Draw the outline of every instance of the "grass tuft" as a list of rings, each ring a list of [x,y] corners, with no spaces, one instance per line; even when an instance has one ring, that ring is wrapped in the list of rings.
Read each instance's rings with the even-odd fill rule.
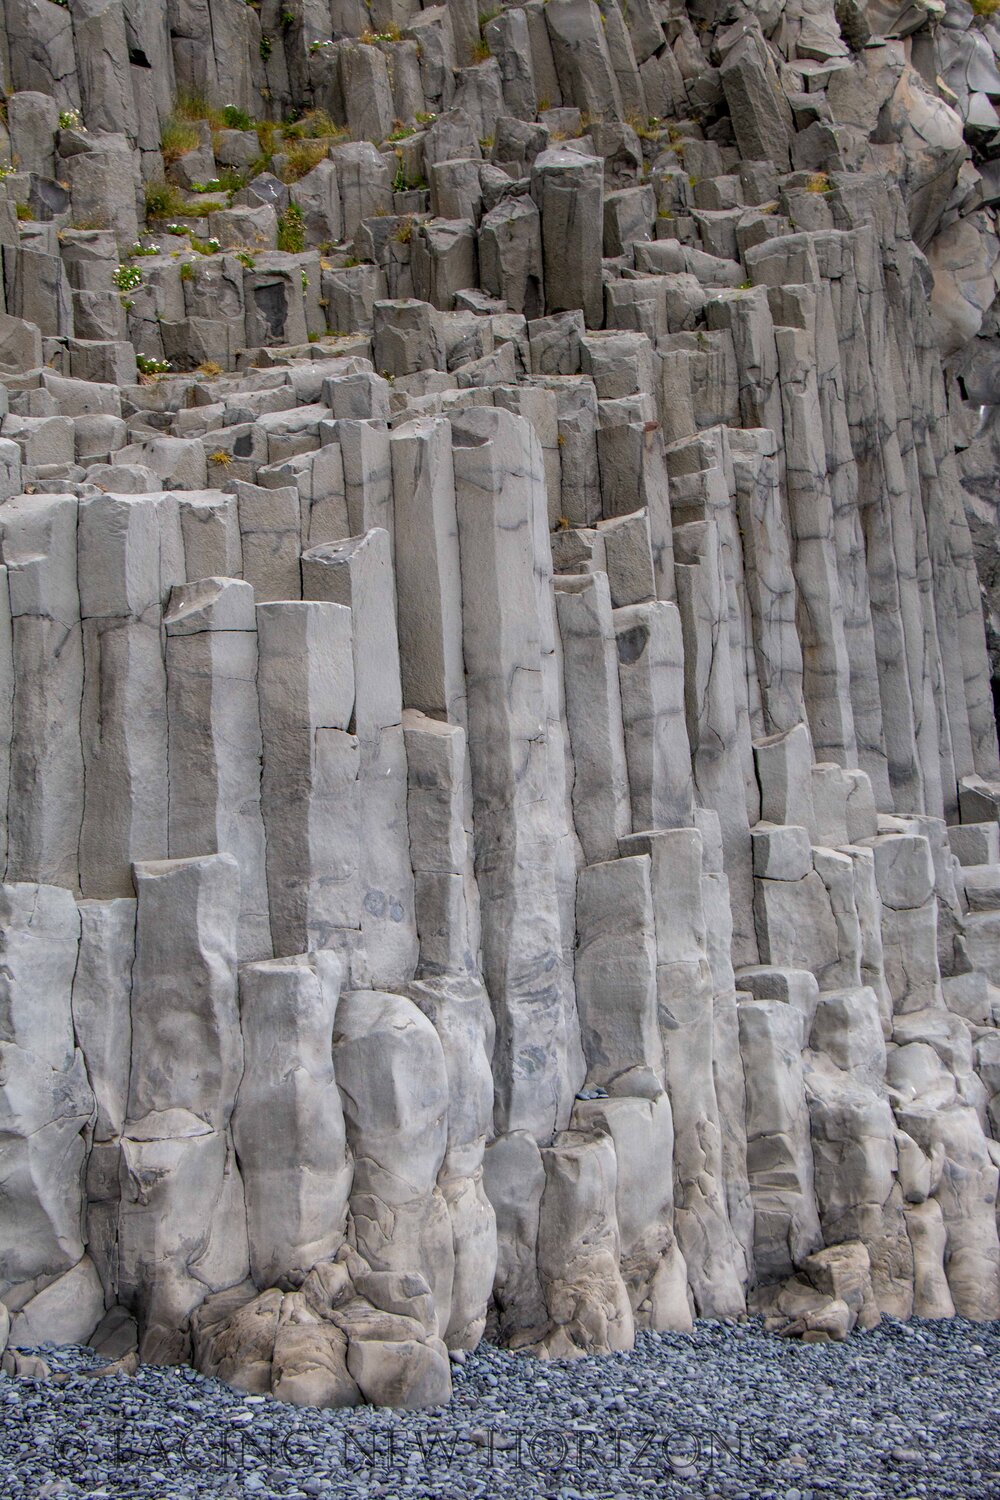
[[[295,204],[290,204],[278,218],[277,245],[278,250],[290,253],[302,253],[305,248],[305,238],[302,213]]]
[[[322,140],[298,140],[289,142],[283,154],[285,158],[280,175],[284,183],[293,183],[298,181],[314,168],[326,157],[328,149],[327,143]]]
[[[338,125],[325,109],[314,109],[306,112],[297,120],[285,124],[281,129],[284,139],[344,139],[349,135],[344,127]]]

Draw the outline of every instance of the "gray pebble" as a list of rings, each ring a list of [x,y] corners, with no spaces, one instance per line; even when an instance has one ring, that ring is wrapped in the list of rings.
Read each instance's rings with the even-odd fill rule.
[[[173,1500],[360,1500],[367,1495],[409,1500],[617,1500],[698,1495],[711,1500],[822,1500],[850,1494],[853,1500],[938,1500],[1000,1493],[998,1399],[989,1377],[1000,1361],[1000,1325],[950,1322],[881,1325],[844,1343],[803,1347],[767,1336],[753,1319],[739,1325],[698,1322],[692,1335],[640,1333],[635,1350],[620,1357],[544,1365],[486,1344],[453,1365],[454,1395],[449,1407],[426,1413],[371,1408],[322,1412],[246,1395],[185,1370],[142,1367],[134,1380],[91,1381],[72,1377],[100,1363],[89,1350],[47,1351],[52,1370],[71,1375],[65,1383],[0,1380],[0,1462],[4,1499]]]

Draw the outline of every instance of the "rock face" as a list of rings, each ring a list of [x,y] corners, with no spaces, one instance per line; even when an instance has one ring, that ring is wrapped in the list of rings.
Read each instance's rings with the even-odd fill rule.
[[[376,7],[327,5],[174,7],[6,0],[0,165],[0,1311],[9,1373],[38,1368],[19,1348],[135,1328],[139,1353],[307,1405],[438,1405],[450,1397],[449,1356],[487,1337],[553,1359],[629,1349],[636,1332],[759,1310],[784,1335],[838,1339],[887,1315],[1000,1317],[1000,770],[991,686],[1000,676],[1000,239],[1000,33],[983,6],[812,3],[695,13],[654,0],[528,0],[479,18],[464,4]]]

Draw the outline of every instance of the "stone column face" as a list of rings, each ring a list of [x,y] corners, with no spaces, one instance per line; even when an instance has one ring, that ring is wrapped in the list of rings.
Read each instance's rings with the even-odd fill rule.
[[[681,622],[676,606],[665,602],[633,604],[613,611],[633,827],[637,830],[658,829],[689,825],[694,807],[687,728],[684,716],[684,657]]]
[[[217,854],[200,858],[146,862],[134,867],[138,904],[131,1007],[132,1049],[125,1133],[121,1141],[118,1276],[118,1298],[139,1315],[141,1353],[153,1362],[176,1363],[188,1350],[186,1319],[207,1293],[242,1280],[248,1273],[247,1227],[242,1184],[229,1126],[245,1059],[237,1004],[236,947],[239,906],[239,868],[231,854]]]
[[[696,828],[633,835],[622,850],[629,855],[648,855],[656,942],[657,1015],[674,1126],[675,1227],[695,1307],[705,1316],[746,1305],[740,1251],[730,1221],[723,1191],[722,1140],[713,1071],[714,1034],[713,1001],[714,980],[708,957],[706,922],[702,890],[703,838]]]
[[[664,1076],[663,1047],[657,1022],[655,925],[648,856],[642,855],[591,865],[581,872],[578,888],[577,915],[580,948],[575,969],[583,1048],[588,1066],[588,1084],[607,1088],[619,1074],[641,1067],[662,1086]]]
[[[263,750],[261,804],[266,836],[267,885],[274,947],[278,956],[303,952],[314,946],[354,945],[361,924],[358,879],[360,855],[359,741],[348,729],[354,709],[355,694],[350,609],[330,602],[305,601],[267,604],[257,607],[259,705]]]
[[[93,1266],[101,1291],[101,1306],[118,1301],[120,1173],[130,1077],[132,1041],[131,994],[135,961],[137,904],[134,899],[118,898],[104,901],[85,900],[78,903],[80,940],[72,992],[73,1025],[94,1094],[96,1115],[85,1177],[87,1254]]]
[[[236,479],[243,577],[253,588],[256,602],[299,598],[300,592],[299,556],[302,530],[301,504],[297,489],[287,485],[268,489]]]
[[[748,1168],[755,1215],[754,1254],[758,1273],[772,1281],[790,1273],[796,1262],[822,1244],[822,1238],[813,1195],[813,1168],[802,1074],[803,1019],[800,1013],[780,1002],[748,999],[739,1004],[740,1038],[747,1082]]]
[[[8,850],[8,830],[11,756],[13,729],[14,673],[12,624],[7,569],[3,567],[0,582],[0,869],[6,870]]]
[[[341,998],[334,1043],[334,1065],[343,1102],[348,1141],[356,1163],[350,1201],[358,1249],[374,1271],[418,1271],[432,1290],[438,1331],[448,1328],[454,1277],[454,1252],[449,1214],[437,1180],[447,1146],[447,1076],[441,1043],[432,1024],[408,998],[376,992],[356,991]]]
[[[479,957],[481,936],[479,891],[475,881],[471,800],[465,730],[407,708],[402,713],[408,772],[407,820],[414,871],[416,925],[420,944],[420,973],[424,976],[438,974],[480,978]]]
[[[503,412],[488,421],[470,412],[461,425],[452,423],[462,581],[464,648],[468,694],[469,738],[476,837],[476,874],[483,902],[483,970],[497,1022],[497,1124],[502,1129],[528,1129],[544,1139],[564,1115],[572,1092],[567,1031],[573,1001],[560,972],[561,942],[555,880],[556,818],[549,800],[544,733],[547,719],[541,657],[552,626],[540,611],[533,550],[532,486],[538,482],[537,449],[526,423]]]
[[[597,862],[615,855],[619,838],[630,833],[632,825],[625,740],[622,731],[622,706],[613,615],[607,577],[599,573],[581,578],[560,578],[555,586],[566,696],[566,710],[574,768],[573,805],[576,831],[588,862]],[[652,822],[647,816],[641,826]]]
[[[360,808],[360,944],[351,965],[352,982],[360,985],[401,984],[413,975],[417,954],[413,880],[406,816],[407,783],[395,593],[389,532],[377,527],[358,537],[314,548],[302,555],[303,589],[306,598],[328,601],[350,610],[355,696],[353,722],[359,750],[358,796]]]
[[[761,734],[787,731],[806,717],[802,689],[802,654],[795,618],[796,598],[789,551],[789,540],[782,510],[779,469],[774,443],[763,433],[759,448],[733,452],[733,466],[739,523],[742,535],[744,571],[752,622],[751,634],[762,705]]]
[[[146,497],[105,495],[83,501],[79,509],[78,560],[84,655],[84,688],[81,723],[84,754],[84,814],[80,840],[81,887],[86,897],[126,896],[132,893],[130,866],[134,860],[158,856],[165,848],[167,797],[166,683],[161,638],[161,590],[159,528],[156,502]]]
[[[0,1157],[0,1170],[7,1207],[0,1230],[0,1283],[6,1291],[41,1275],[56,1275],[72,1266],[84,1254],[82,1180],[86,1150],[83,1132],[93,1122],[95,1107],[82,1052],[76,1050],[70,997],[80,935],[80,918],[70,892],[53,886],[19,883],[0,886],[0,937],[4,967],[0,980],[0,1108],[4,1143]]]
[[[569,1131],[559,1133],[553,1145],[542,1152],[545,1180],[539,1216],[538,1261],[541,1283],[553,1329],[545,1343],[554,1353],[568,1344],[578,1330],[574,1325],[593,1317],[598,1326],[595,1342],[606,1351],[631,1347],[634,1337],[634,1322],[626,1289],[619,1268],[621,1242],[616,1203],[617,1161],[612,1137],[600,1132]],[[589,1283],[587,1297],[579,1297],[580,1282]]]
[[[941,1002],[940,971],[937,942],[938,904],[933,894],[934,880],[929,843],[921,836],[884,834],[872,840],[875,881],[882,907],[881,924],[886,982],[896,1014],[940,1007]]]
[[[402,696],[405,706],[464,724],[466,691],[462,647],[460,563],[450,425],[444,418],[426,418],[394,428],[391,439],[396,553],[396,587],[398,610]]]
[[[83,688],[83,657],[79,591],[76,576],[77,500],[71,496],[20,496],[3,504],[0,528],[9,584],[14,682],[8,815],[8,874],[11,879],[49,881],[79,890],[79,843],[83,812],[83,755],[79,730]]]
[[[596,228],[602,214],[602,167],[599,160],[554,148],[539,154],[532,167],[532,195],[541,215],[545,306],[548,313],[583,307],[588,327],[598,326],[601,320],[601,240]]]
[[[262,748],[257,689],[258,658],[253,590],[238,580],[207,579],[173,590],[165,617],[169,770],[168,843],[172,858],[192,857],[200,850],[232,854],[240,867],[240,915],[238,950],[240,958],[262,958],[272,953],[265,866],[266,850],[260,788]]]
[[[615,1199],[621,1246],[621,1268],[637,1326],[686,1330],[692,1323],[685,1264],[673,1231],[673,1159],[672,1120],[668,1096],[662,1092],[645,1097],[622,1097],[577,1103],[573,1115],[582,1128],[598,1129],[613,1139],[617,1164]]]
[[[448,1086],[448,1128],[445,1155],[437,1178],[451,1224],[454,1261],[450,1311],[440,1333],[450,1349],[474,1349],[484,1331],[498,1264],[498,1235],[496,1214],[485,1184],[484,1149],[492,1128],[493,1094],[491,1067],[495,1026],[484,986],[479,979],[427,975],[408,986],[408,995],[433,1025],[442,1049]]]
[[[675,573],[683,638],[686,717],[691,748],[695,797],[718,814],[721,826],[727,873],[733,893],[734,959],[739,963],[754,962],[756,938],[743,914],[750,893],[751,875],[745,838],[749,828],[745,752],[750,752],[747,723],[743,735],[738,732],[737,702],[732,680],[738,664],[733,662],[727,623],[729,610],[718,526],[712,519],[675,528]]]
[[[802,602],[799,625],[803,640],[804,692],[814,744],[820,757],[848,766],[857,760],[849,684],[849,667],[843,619],[843,604],[834,548],[832,504],[826,477],[826,460],[822,445],[822,425],[814,374],[815,360],[804,332],[778,327],[776,337],[781,372],[789,504],[793,545],[793,566]]]
[[[189,1112],[211,1130],[223,1130],[229,1121],[242,1067],[242,1046],[236,1004],[234,915],[238,908],[239,872],[233,856],[221,854],[194,859],[150,862],[136,866],[135,877],[139,901],[132,997],[133,1040],[128,1103],[128,1120],[137,1123],[149,1115],[176,1109]],[[169,1037],[170,1059],[164,1055]]]
[[[97,1111],[94,1133],[96,1141],[111,1141],[121,1135],[126,1115],[131,1061],[131,993],[136,941],[136,901],[127,897],[105,901],[83,901],[79,903],[80,943],[73,981],[72,1000],[73,1024],[95,1095]]]
[[[233,1122],[233,1139],[240,1161],[246,1200],[251,1273],[258,1288],[299,1286],[315,1262],[331,1257],[344,1240],[352,1172],[339,1093],[333,1073],[332,1041],[343,966],[334,953],[323,952],[242,965],[239,978],[240,1018],[246,1055]]]
[[[899,1149],[912,1149],[913,1143],[898,1131],[889,1103],[883,1096],[886,1058],[876,994],[868,987],[834,992],[820,998],[805,1056],[805,1077],[811,1129],[817,1206],[827,1242],[860,1241],[868,1251],[874,1300],[881,1312],[908,1318],[913,1307],[914,1261],[904,1213],[903,1195],[894,1175]]]

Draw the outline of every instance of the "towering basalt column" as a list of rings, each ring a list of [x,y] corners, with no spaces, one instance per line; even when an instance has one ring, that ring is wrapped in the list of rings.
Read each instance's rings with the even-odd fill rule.
[[[450,1349],[474,1349],[483,1335],[497,1264],[498,1248],[496,1215],[485,1188],[483,1165],[485,1144],[492,1127],[493,1091],[490,1066],[495,1030],[486,990],[480,981],[457,976],[424,976],[407,985],[407,994],[435,1028],[443,1055],[448,1089],[446,1148],[436,1181],[450,1219],[453,1269],[449,1307],[440,1311],[440,1333]]]
[[[754,737],[789,730],[805,719],[802,652],[796,625],[796,593],[780,481],[779,453],[774,436],[766,430],[731,434],[731,441],[736,508],[742,546],[743,572],[750,617],[748,634],[760,702],[759,716],[750,712]]]
[[[874,875],[882,907],[882,935],[886,980],[895,1013],[905,1013],[943,1006],[937,947],[938,906],[934,896],[934,876],[928,841],[919,835],[885,833],[870,841],[874,856]]]
[[[245,1191],[251,1272],[258,1288],[299,1286],[315,1262],[333,1257],[345,1238],[348,1200],[352,1177],[340,1096],[333,1074],[332,1041],[343,966],[334,952],[322,952],[243,965],[239,975],[240,1020],[245,1050],[245,1064],[232,1123]]]
[[[854,263],[865,337],[855,347],[867,355],[867,369],[859,370],[859,384],[864,386],[853,407],[852,440],[859,470],[859,498],[864,528],[873,625],[886,747],[895,808],[902,811],[940,810],[940,799],[929,805],[925,779],[929,772],[940,793],[937,720],[927,701],[924,669],[927,644],[917,574],[918,568],[911,507],[909,487],[901,452],[895,374],[898,364],[891,328],[883,256],[875,226],[856,229]]]
[[[885,1051],[876,996],[868,987],[821,994],[812,1026],[806,1058],[805,1083],[809,1110],[817,1208],[827,1244],[859,1239],[869,1252],[874,1297],[880,1311],[905,1319],[913,1309],[914,1263],[904,1215],[903,1192],[895,1177],[899,1164],[900,1139],[885,1092]],[[902,1137],[904,1150],[913,1146]]]
[[[86,1230],[88,1253],[97,1267],[109,1306],[117,1300],[118,1226],[121,1191],[121,1138],[126,1118],[131,1060],[131,993],[134,962],[137,902],[133,899],[121,898],[104,901],[79,902],[80,942],[72,993],[73,1025],[95,1096],[97,1112],[87,1165],[86,1188],[87,1205]]]
[[[166,682],[161,635],[160,524],[156,500],[141,496],[108,495],[84,499],[79,510],[78,559],[84,654],[84,688],[81,725],[84,754],[84,813],[80,841],[80,879],[84,895],[98,897],[132,895],[131,862],[161,856],[167,849],[167,771]]]
[[[483,971],[497,1023],[495,1062],[497,1127],[529,1130],[543,1141],[566,1119],[580,1075],[574,997],[562,964],[563,945],[556,882],[557,844],[562,807],[553,807],[546,739],[548,719],[542,657],[544,631],[535,572],[534,509],[543,496],[539,450],[527,424],[507,413],[468,412],[452,424],[462,581],[463,619],[476,842],[476,874],[483,902]]]
[[[815,360],[806,331],[778,326],[775,333],[781,371],[789,505],[793,543],[793,562],[799,594],[798,628],[803,647],[804,692],[816,755],[847,766],[856,762],[856,747],[850,692],[850,667],[844,628],[844,614],[835,546],[833,516],[822,437],[822,423],[815,377]]]
[[[828,363],[819,359],[816,304],[820,275],[811,236],[800,234],[757,245],[745,253],[751,279],[770,288],[771,309],[777,326],[774,331],[780,375],[789,522],[793,546],[792,558],[799,598],[798,629],[802,641],[805,696],[813,739],[821,758],[847,765],[856,763],[857,751],[851,693],[851,658],[848,648],[838,552],[838,538],[831,484],[841,484],[841,468],[828,457],[818,378]],[[824,345],[831,361],[836,356],[828,336]],[[864,666],[863,656],[857,657],[856,672]],[[785,293],[788,283],[804,283]]]
[[[944,675],[956,776],[961,779],[970,760],[979,776],[994,778],[998,775],[997,731],[985,638],[980,623],[982,596],[966,517],[955,472],[956,460],[951,453],[942,459],[939,481],[925,504],[931,553],[935,566],[938,614],[942,632],[942,656],[947,668]],[[945,816],[951,819],[956,811],[949,788],[945,788]],[[968,741],[963,728],[963,699],[968,726]],[[961,661],[961,672],[954,671],[953,660]],[[954,656],[948,645],[954,641]],[[947,541],[940,534],[946,530]]]
[[[142,1356],[153,1362],[174,1363],[188,1353],[186,1319],[207,1293],[239,1282],[249,1274],[244,1195],[229,1126],[244,1061],[236,992],[236,936],[239,905],[239,870],[232,855],[220,854],[197,859],[148,862],[134,868],[139,907],[132,998],[132,1048],[127,1117],[122,1145],[118,1296],[139,1318]]]
[[[919,389],[922,396],[913,426],[913,437],[933,586],[935,618],[943,672],[936,701],[939,721],[946,720],[955,777],[961,779],[970,760],[983,777],[995,778],[998,773],[996,725],[985,639],[977,616],[982,608],[982,586],[977,576],[970,531],[958,475],[961,462],[958,429],[963,413],[960,405],[949,403],[931,306],[918,262],[910,281],[906,320],[912,326],[913,361],[920,373]],[[945,815],[952,820],[957,812],[950,786],[942,769]]]
[[[641,854],[591,865],[581,871],[578,885],[577,912],[579,947],[576,969],[577,999],[589,1087],[607,1088],[632,1069],[640,1069],[647,1080],[661,1087],[664,1079],[664,1054],[657,1016],[656,937],[649,857]]]
[[[13,728],[14,670],[11,610],[7,567],[0,568],[0,870],[6,871],[8,847],[8,829],[11,751]]]
[[[637,830],[689,826],[692,817],[693,787],[684,696],[684,652],[681,620],[676,605],[665,601],[626,605],[613,611],[632,825]]]
[[[574,1108],[574,1122],[581,1129],[599,1130],[613,1139],[616,1162],[615,1204],[620,1238],[620,1266],[637,1327],[687,1331],[692,1325],[691,1299],[687,1284],[687,1269],[673,1229],[673,1128],[668,1094],[651,1090],[648,1096],[578,1101]]]
[[[868,575],[864,561],[865,549],[859,478],[850,425],[856,382],[855,367],[859,357],[854,338],[864,340],[853,261],[853,236],[840,231],[810,236],[820,275],[814,298],[804,297],[801,305],[814,330],[818,394],[820,403],[834,520],[834,533],[844,610],[845,641],[850,665],[851,699],[859,763],[871,779],[879,805],[888,809],[888,768]]]
[[[538,1350],[550,1357],[575,1357],[582,1351],[606,1352],[631,1348],[634,1342],[634,1318],[620,1269],[621,1239],[617,1215],[617,1160],[613,1138],[604,1132],[573,1129],[557,1134],[552,1145],[541,1150],[546,1179],[539,1208],[538,1271],[551,1325]]]
[[[0,974],[0,1124],[3,1138],[0,1165],[6,1207],[0,1223],[0,1286],[5,1293],[19,1285],[66,1271],[82,1258],[84,1134],[94,1117],[94,1101],[81,1052],[76,1050],[70,994],[78,953],[80,918],[70,892],[58,887],[21,883],[0,886],[0,933],[2,937],[2,970]]]
[[[353,985],[398,985],[412,976],[417,956],[413,887],[406,816],[407,784],[395,596],[389,532],[375,527],[364,535],[312,549],[302,556],[303,591],[306,598],[329,601],[351,609],[355,696],[353,723],[359,749],[358,795],[360,806],[360,946],[350,971]]]
[[[454,1286],[455,1259],[450,1216],[437,1180],[447,1146],[448,1080],[442,1048],[433,1025],[410,1000],[398,995],[358,990],[342,997],[334,1039],[334,1061],[355,1168],[350,1204],[353,1242],[373,1273],[417,1274],[429,1291],[421,1338],[403,1348],[383,1342],[377,1358],[418,1364],[437,1400],[446,1399],[451,1390],[447,1358],[440,1336],[449,1326]],[[361,1329],[348,1354],[349,1369],[364,1390],[366,1361],[375,1356]]]
[[[721,617],[730,664],[734,729],[729,754],[737,762],[744,782],[744,798],[750,823],[757,821],[758,791],[753,771],[751,732],[751,706],[756,707],[760,692],[748,639],[748,601],[740,534],[734,502],[735,480],[728,428],[717,425],[701,432],[698,437],[670,445],[666,460],[672,477],[674,503],[680,508],[707,518],[709,546],[715,531]],[[707,759],[708,746],[697,742],[701,760]]]
[[[473,839],[466,736],[461,727],[434,719],[409,708],[402,712],[408,771],[407,817],[414,870],[416,922],[420,945],[419,971],[422,976],[451,975],[479,979],[480,918],[479,895],[474,876]]]
[[[7,500],[0,513],[0,530],[10,592],[14,682],[8,814],[8,877],[17,880],[52,882],[76,891],[79,887],[79,844],[84,794],[80,720],[83,691],[83,655],[76,567],[78,501],[72,496],[26,495]]]
[[[414,864],[420,956],[417,979],[407,986],[407,994],[434,1026],[442,1049],[448,1085],[446,1149],[437,1180],[451,1220],[454,1267],[450,1312],[440,1331],[450,1348],[474,1348],[483,1332],[497,1264],[497,1218],[485,1190],[483,1164],[485,1144],[493,1125],[493,1081],[491,1067],[496,1028],[479,968],[479,896],[474,874],[465,731],[460,726],[441,723],[412,710],[403,710],[409,780],[408,821]]]
[[[622,852],[650,855],[657,958],[657,1008],[674,1128],[675,1227],[696,1309],[703,1316],[735,1315],[745,1307],[743,1257],[729,1220],[723,1189],[722,1142],[713,1071],[714,1031],[713,978],[708,959],[702,887],[702,836],[695,828],[631,836]]]
[[[739,740],[733,682],[734,667],[727,628],[728,606],[717,527],[713,517],[675,527],[675,568],[684,647],[685,702],[695,793],[699,801],[718,812],[722,832],[726,871],[733,894],[733,958],[737,964],[754,963],[758,952],[750,916],[752,896],[746,778]]]
[[[610,858],[617,854],[618,840],[630,832],[632,826],[614,620],[607,577],[601,573],[578,577],[558,577],[555,582],[557,614],[562,650],[567,720],[575,774],[572,792],[575,828],[588,863]],[[653,825],[649,816],[639,826]]]
[[[450,423],[444,418],[424,418],[395,428],[390,438],[393,480],[393,507],[397,561],[395,569],[403,703],[408,707],[464,725],[466,690],[462,649],[461,580]]]
[[[355,693],[350,610],[340,604],[302,601],[265,604],[257,608],[259,662],[258,685],[263,752],[261,803],[267,842],[266,861],[271,927],[276,955],[297,954],[314,947],[341,946],[348,955],[358,944],[361,926],[359,879],[361,852],[359,776],[360,752],[357,736],[347,732],[354,711]]]
[[[724,868],[724,854],[719,817],[712,809],[695,809],[695,825],[702,836],[701,896],[705,915],[707,954],[713,981],[713,1077],[719,1113],[724,1190],[729,1220],[744,1257],[740,1278],[750,1287],[756,1278],[753,1261],[754,1215],[747,1170],[746,1088],[740,1051],[737,986],[732,959],[732,922],[730,888]]]
[[[918,721],[918,741],[927,789],[923,811],[942,817],[944,786],[951,788],[955,783],[951,728],[945,705],[944,670],[924,499],[926,486],[923,433],[927,421],[932,419],[934,402],[919,349],[929,339],[927,298],[922,291],[922,267],[915,244],[904,241],[895,254],[885,256],[890,364],[904,488],[897,512],[902,534],[896,532],[904,578],[912,571],[916,582],[907,596],[908,656]],[[922,378],[916,392],[902,374],[903,369],[920,370]]]
[[[170,857],[181,858],[208,852],[233,854],[240,867],[240,920],[238,948],[241,959],[267,958],[272,951],[265,866],[265,837],[260,792],[262,747],[257,688],[258,655],[253,591],[249,584],[233,579],[211,578],[173,590],[165,617],[169,767],[168,839]]]
[[[802,1258],[823,1244],[814,1198],[813,1165],[803,1079],[802,1050],[805,1039],[805,1018],[797,1008],[778,1000],[757,1000],[746,997],[739,1004],[740,1040],[747,1086],[747,1112],[748,1168],[755,1215],[754,1244],[755,1267],[762,1281],[775,1281],[790,1274]]]
[[[601,160],[562,149],[550,149],[538,154],[531,169],[532,195],[541,215],[545,305],[548,314],[582,307],[587,326],[599,327],[602,321],[601,242],[603,167]]]

